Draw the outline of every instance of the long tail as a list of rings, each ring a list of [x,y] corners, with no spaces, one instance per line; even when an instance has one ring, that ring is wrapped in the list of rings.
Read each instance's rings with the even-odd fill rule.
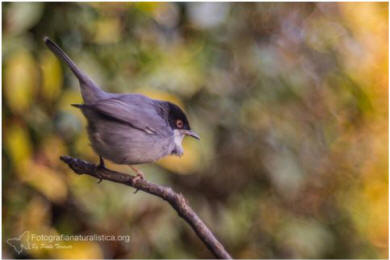
[[[47,37],[44,37],[44,41],[48,48],[54,53],[62,60],[66,63],[80,82],[81,91],[85,103],[92,103],[100,99],[104,98],[106,94],[91,78],[80,69],[78,67],[66,53],[54,42]]]

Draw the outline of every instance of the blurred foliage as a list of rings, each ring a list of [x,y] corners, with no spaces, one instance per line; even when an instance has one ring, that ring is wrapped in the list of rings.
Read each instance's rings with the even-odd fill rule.
[[[183,158],[167,158],[154,165],[140,166],[150,181],[171,186],[183,194],[235,258],[388,258],[388,3],[78,3],[3,3],[3,82],[3,210],[3,256],[7,258],[210,258],[210,254],[190,229],[165,202],[141,192],[134,194],[132,189],[109,182],[98,184],[91,178],[74,174],[57,158],[64,153],[96,162],[97,157],[90,147],[81,113],[69,105],[81,101],[77,79],[42,44],[43,36],[48,35],[60,44],[80,66],[108,91],[141,93],[175,102],[187,111],[193,128],[201,135],[201,142],[185,139],[185,154]],[[5,242],[8,238],[18,236],[27,230],[40,234],[96,234],[131,235],[131,242],[69,242],[71,249],[35,249],[18,254]],[[130,172],[128,167],[109,164],[110,168]]]

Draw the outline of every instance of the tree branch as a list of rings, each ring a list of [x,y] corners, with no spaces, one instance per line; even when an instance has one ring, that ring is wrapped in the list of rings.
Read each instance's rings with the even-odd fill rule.
[[[183,195],[175,192],[170,187],[166,187],[151,183],[144,179],[138,178],[136,180],[134,176],[110,170],[106,168],[98,166],[89,162],[68,156],[61,156],[60,159],[66,163],[76,174],[86,174],[99,179],[106,180],[130,186],[161,198],[169,203],[177,212],[180,217],[181,217],[190,225],[197,235],[214,255],[216,258],[225,259],[233,259],[224,248],[222,244],[218,241],[214,235],[198,216],[188,205]]]

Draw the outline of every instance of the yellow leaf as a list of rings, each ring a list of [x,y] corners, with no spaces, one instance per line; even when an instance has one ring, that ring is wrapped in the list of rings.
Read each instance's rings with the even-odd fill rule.
[[[61,177],[58,172],[51,169],[43,165],[37,164],[32,161],[28,161],[21,170],[17,172],[19,178],[23,181],[27,183],[46,196],[50,200],[58,203],[62,202],[66,199],[68,191],[65,181]]]
[[[36,63],[34,59],[30,53],[24,50],[19,50],[14,53],[10,56],[6,62],[5,67],[5,94],[6,100],[11,110],[15,113],[20,113],[26,111],[34,100],[34,94],[37,82],[37,74]]]
[[[114,43],[119,41],[120,39],[121,32],[120,27],[120,23],[118,18],[106,18],[100,20],[96,22],[95,28],[96,28],[94,40],[98,43]]]
[[[138,9],[144,11],[146,13],[150,13],[154,11],[155,9],[155,8],[159,7],[162,3],[154,2],[137,2],[133,5]]]
[[[52,250],[51,254],[52,258],[61,259],[99,259],[103,258],[103,254],[101,249],[99,245],[98,244],[93,242],[77,241],[72,241],[68,242],[61,242],[62,246],[62,248],[58,248],[54,250]]]
[[[55,99],[60,93],[63,77],[61,67],[59,60],[51,53],[49,51],[45,51],[42,55],[40,60],[42,73],[42,96],[49,101]]]
[[[6,128],[4,138],[6,149],[10,156],[13,164],[17,167],[27,161],[31,156],[32,150],[32,146],[29,135],[26,128],[18,124],[13,124]]]
[[[60,162],[59,157],[62,155],[66,154],[67,148],[64,142],[60,137],[56,136],[52,135],[54,136],[49,136],[43,140],[42,146],[41,150],[44,155],[46,160],[51,164],[49,165],[56,165]]]
[[[41,231],[42,228],[49,225],[50,221],[50,205],[47,200],[46,200],[41,196],[37,196],[32,198],[24,211],[23,215],[21,216],[21,220],[20,225],[21,223],[22,230],[28,230],[38,232],[36,231]]]
[[[58,102],[58,108],[56,108],[60,111],[65,111],[70,113],[80,119],[80,121],[84,121],[84,118],[80,110],[70,105],[73,104],[81,104],[83,103],[81,95],[79,90],[75,90],[71,89],[72,90],[67,90],[62,94],[61,98]]]

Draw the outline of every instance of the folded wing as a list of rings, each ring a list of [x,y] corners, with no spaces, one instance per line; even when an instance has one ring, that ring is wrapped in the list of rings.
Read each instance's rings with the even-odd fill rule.
[[[147,103],[138,104],[137,102],[132,103],[123,101],[119,98],[112,98],[108,99],[100,100],[93,104],[80,105],[79,107],[92,109],[97,112],[105,116],[123,123],[143,131],[149,134],[158,134],[166,136],[170,135],[166,120],[162,116],[158,111],[158,105],[157,107]]]

